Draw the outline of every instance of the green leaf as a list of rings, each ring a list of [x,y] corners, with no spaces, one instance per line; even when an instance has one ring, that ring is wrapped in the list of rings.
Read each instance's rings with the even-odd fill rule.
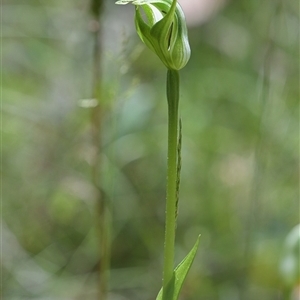
[[[200,235],[199,235],[195,244],[191,250],[188,254],[182,261],[174,270],[172,279],[168,286],[166,295],[163,299],[163,288],[160,290],[156,299],[156,300],[178,300],[179,294],[185,279],[190,269],[196,255],[199,244],[200,239]]]

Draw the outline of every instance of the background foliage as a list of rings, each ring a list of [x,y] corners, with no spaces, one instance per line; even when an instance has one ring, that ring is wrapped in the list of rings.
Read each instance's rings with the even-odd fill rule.
[[[181,113],[183,124],[182,175],[176,250],[177,262],[181,260],[192,246],[198,234],[202,234],[199,252],[184,287],[181,300],[217,299],[221,300],[286,299],[298,279],[286,281],[279,268],[284,254],[284,241],[288,233],[299,221],[299,175],[297,166],[299,162],[299,30],[299,3],[295,1],[241,1],[229,1],[204,23],[189,28],[192,58],[181,74]],[[88,1],[2,0],[2,195],[2,299],[97,299],[96,271],[99,260],[95,217],[95,192],[91,179],[91,167],[94,148],[91,139],[90,108],[86,107],[92,94],[92,74],[93,28],[98,25],[91,21]],[[111,204],[112,228],[112,262],[109,300],[154,299],[161,285],[166,167],[166,106],[164,86],[165,74],[164,67],[153,54],[146,50],[134,32],[133,7],[120,7],[106,0],[103,19],[102,116],[101,185]]]

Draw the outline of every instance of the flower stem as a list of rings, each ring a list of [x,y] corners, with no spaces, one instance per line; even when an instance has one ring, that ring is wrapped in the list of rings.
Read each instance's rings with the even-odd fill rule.
[[[167,300],[166,295],[167,287],[170,283],[173,275],[174,265],[175,230],[176,228],[176,205],[177,193],[176,189],[177,173],[177,152],[178,130],[178,115],[179,93],[179,72],[176,70],[171,70],[169,69],[167,73],[167,89],[168,111],[168,147],[167,170],[167,194],[166,198],[165,227],[164,261],[163,280],[163,300]]]

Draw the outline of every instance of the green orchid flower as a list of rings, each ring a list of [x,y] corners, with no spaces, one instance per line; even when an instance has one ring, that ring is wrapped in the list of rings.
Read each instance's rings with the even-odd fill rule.
[[[116,2],[116,4],[126,4],[131,3],[136,6],[135,24],[136,26],[137,32],[143,42],[154,52],[155,52],[168,69],[173,70],[180,70],[186,65],[190,57],[191,52],[188,40],[187,28],[183,11],[177,1],[167,0],[121,0]]]
[[[191,52],[188,40],[187,29],[183,12],[176,0],[120,0],[115,4],[126,4],[131,3],[136,6],[135,23],[138,34],[143,42],[154,52],[155,52],[167,68],[167,78],[166,87],[168,107],[168,133],[167,178],[166,195],[165,228],[164,259],[162,287],[157,296],[156,300],[178,300],[180,291],[195,257],[199,243],[199,237],[192,249],[179,265],[174,269],[176,223],[179,194],[179,190],[181,163],[181,122],[178,115],[179,103],[179,70],[183,68],[187,63],[190,57]]]

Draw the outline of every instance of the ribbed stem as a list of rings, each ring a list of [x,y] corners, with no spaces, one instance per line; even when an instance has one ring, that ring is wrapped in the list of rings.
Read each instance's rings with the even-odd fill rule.
[[[167,194],[166,198],[165,227],[164,261],[163,280],[163,300],[167,300],[166,295],[167,286],[171,281],[173,275],[174,265],[175,230],[176,228],[176,199],[177,163],[177,152],[178,130],[178,115],[179,93],[179,72],[176,70],[168,70],[167,75],[167,89],[168,111],[168,147],[167,170]]]

